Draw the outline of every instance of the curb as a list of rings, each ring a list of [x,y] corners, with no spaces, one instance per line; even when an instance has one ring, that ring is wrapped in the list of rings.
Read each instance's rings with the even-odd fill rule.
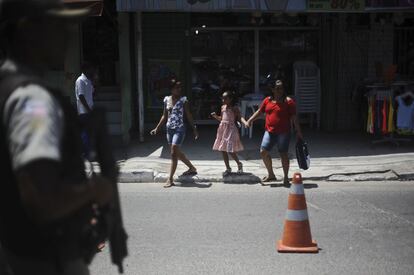
[[[403,173],[405,174],[401,174],[399,175],[400,179],[400,180],[405,181],[414,181],[414,173]]]
[[[261,182],[260,178],[252,174],[238,174],[234,173],[229,176],[223,177],[217,177],[216,175],[206,176],[201,176],[197,175],[193,177],[189,176],[180,176],[176,178],[176,181],[182,183],[190,183],[199,182],[203,183],[208,182],[220,183],[218,182],[231,183],[259,183]],[[165,182],[168,178],[168,174],[164,173],[158,173],[154,178],[154,182],[161,183]]]
[[[389,171],[375,172],[360,173],[350,174],[342,174],[332,175],[327,178],[327,181],[339,182],[354,181],[386,181],[397,180],[400,178],[394,171],[390,170]]]
[[[344,182],[380,181],[391,181],[395,180],[414,181],[414,173],[397,174],[394,170],[386,170],[384,171],[374,171],[362,173],[355,173],[333,174],[326,176],[315,176],[303,177],[304,180],[313,181]],[[216,175],[207,175],[203,176],[197,175],[193,177],[189,176],[182,176],[176,177],[175,181],[182,183],[192,183],[196,182],[205,183],[230,183],[251,184],[260,183],[261,179],[257,176],[249,173],[240,174],[234,173],[224,178]],[[160,173],[150,169],[144,169],[140,170],[121,170],[119,176],[119,183],[148,183],[152,182],[157,183],[162,183],[166,181],[168,177],[168,173]],[[277,181],[281,180],[279,176]]]
[[[120,171],[118,181],[124,183],[136,183],[153,182],[154,180],[154,171],[150,169],[145,169],[138,171],[134,170],[126,171]]]

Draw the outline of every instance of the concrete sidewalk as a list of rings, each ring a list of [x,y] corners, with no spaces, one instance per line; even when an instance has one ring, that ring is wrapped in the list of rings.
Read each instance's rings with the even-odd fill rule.
[[[289,154],[291,161],[290,177],[294,172],[301,172],[304,180],[351,181],[399,180],[409,180],[414,179],[414,141],[403,143],[399,146],[389,143],[372,145],[373,137],[359,133],[344,133],[330,134],[305,130],[304,136],[308,143],[311,157],[311,168],[302,172],[298,167],[294,152],[294,138],[292,138]],[[251,184],[259,183],[261,178],[267,174],[260,157],[259,148],[263,129],[256,129],[252,139],[242,138],[245,149],[239,156],[244,166],[244,173],[240,174],[234,173],[226,177],[221,176],[225,168],[220,152],[211,151],[215,136],[216,127],[210,126],[205,126],[200,128],[200,139],[195,142],[189,132],[182,149],[198,170],[198,175],[191,177],[177,177],[176,181],[189,183],[201,187],[207,183],[218,182],[230,183]],[[120,182],[138,183],[143,182],[163,182],[167,179],[170,163],[169,149],[163,134],[156,137],[147,137],[147,141],[143,143],[134,143],[125,148],[117,151],[120,169]],[[273,150],[273,165],[279,181],[283,174],[277,151]],[[176,175],[181,175],[187,168],[184,164],[179,163]],[[233,160],[232,164],[233,170],[237,170],[236,165]]]

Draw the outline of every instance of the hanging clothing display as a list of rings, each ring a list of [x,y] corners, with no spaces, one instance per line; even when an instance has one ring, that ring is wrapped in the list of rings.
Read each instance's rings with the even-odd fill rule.
[[[396,130],[399,134],[410,135],[414,135],[414,97],[411,96],[411,99],[409,103],[404,99],[404,96],[397,96],[394,100],[392,90],[377,90],[370,93],[368,97],[368,111],[366,131],[371,134],[380,135],[385,135],[394,133]],[[394,107],[396,103],[397,108]]]
[[[414,95],[411,91],[406,92],[400,96],[395,97],[394,95],[395,87],[379,86],[366,87],[371,88],[367,94],[368,109],[366,131],[376,137],[376,140],[372,140],[372,144],[376,144],[388,142],[398,146],[400,142],[411,142],[413,139],[400,137],[395,137],[395,133],[402,135],[414,136]],[[412,99],[407,102],[408,96]]]
[[[392,95],[392,90],[380,90],[371,92],[367,99],[368,105],[368,109],[367,124],[366,131],[371,134],[380,135],[384,135],[392,133],[395,131],[395,110],[393,105],[394,101]]]

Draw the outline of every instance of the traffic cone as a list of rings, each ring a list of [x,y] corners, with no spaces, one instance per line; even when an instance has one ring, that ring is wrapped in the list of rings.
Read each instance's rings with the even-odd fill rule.
[[[302,183],[301,173],[295,173],[293,177],[293,182],[290,189],[290,193],[288,199],[288,209],[286,215],[282,240],[279,240],[277,244],[277,251],[281,253],[318,253],[319,250],[316,242],[312,240],[310,226],[308,217],[306,201],[304,191],[304,187]]]

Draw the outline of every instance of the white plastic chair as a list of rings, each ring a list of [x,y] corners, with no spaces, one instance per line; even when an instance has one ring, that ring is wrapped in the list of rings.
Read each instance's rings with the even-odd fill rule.
[[[295,98],[297,106],[297,111],[298,115],[303,114],[316,114],[317,125],[317,129],[320,129],[320,70],[316,64],[312,62],[306,61],[299,61],[294,63],[293,67],[294,77],[293,75],[294,83],[294,90]],[[311,118],[311,126],[313,126],[313,115]]]

